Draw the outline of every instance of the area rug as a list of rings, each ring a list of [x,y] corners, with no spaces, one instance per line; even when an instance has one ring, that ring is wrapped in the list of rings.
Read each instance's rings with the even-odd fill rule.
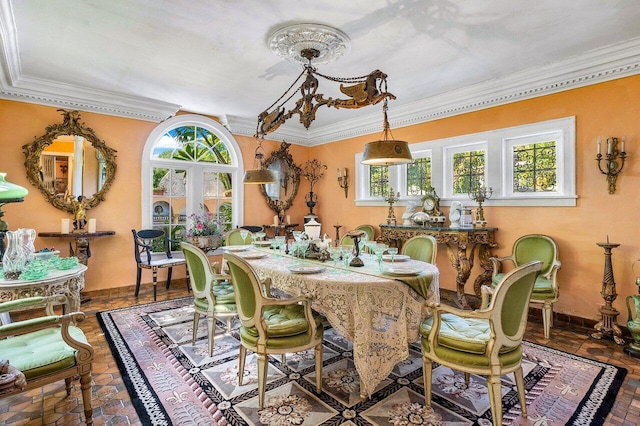
[[[244,384],[237,383],[239,341],[237,330],[227,331],[221,322],[217,328],[213,358],[208,357],[205,320],[200,322],[196,344],[191,344],[193,311],[191,297],[98,313],[98,318],[143,425],[153,425],[395,425],[433,424],[440,425],[491,425],[491,416],[486,384],[482,377],[472,376],[470,386],[465,388],[462,374],[441,366],[434,365],[432,411],[424,408],[423,381],[420,346],[415,343],[410,349],[410,358],[398,364],[390,376],[379,385],[370,399],[362,400],[359,396],[359,379],[353,363],[350,343],[325,323],[323,391],[319,396],[315,391],[313,351],[287,355],[285,364],[279,356],[270,358],[264,410],[257,410],[257,369],[255,355],[248,354]],[[523,363],[529,419],[522,419],[512,375],[503,377],[503,425],[600,425],[610,410],[626,373],[624,369],[531,343],[525,342]]]

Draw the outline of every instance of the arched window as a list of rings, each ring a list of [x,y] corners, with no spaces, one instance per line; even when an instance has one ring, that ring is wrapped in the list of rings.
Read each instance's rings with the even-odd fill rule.
[[[174,240],[183,240],[188,230],[194,223],[195,216],[203,216],[209,211],[223,232],[242,224],[243,212],[242,157],[238,144],[230,133],[220,124],[208,118],[196,115],[179,115],[159,124],[150,134],[145,144],[142,165],[142,223],[144,228],[164,228]]]

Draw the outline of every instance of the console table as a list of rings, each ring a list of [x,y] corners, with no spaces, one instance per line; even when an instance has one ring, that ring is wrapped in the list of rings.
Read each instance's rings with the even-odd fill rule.
[[[69,270],[53,270],[49,272],[48,276],[40,280],[29,281],[25,280],[10,280],[0,279],[0,302],[10,301],[28,297],[43,296],[66,295],[69,300],[69,306],[70,312],[76,312],[80,310],[80,293],[84,286],[84,274],[87,269],[86,265],[79,265],[74,268]]]
[[[481,266],[484,271],[477,277],[474,283],[474,293],[480,297],[480,287],[491,282],[493,268],[489,258],[492,257],[491,249],[497,247],[495,239],[495,232],[498,228],[463,228],[411,226],[379,224],[382,238],[395,245],[400,250],[403,242],[417,235],[432,235],[438,243],[445,244],[449,260],[457,272],[456,280],[458,304],[465,309],[469,307],[464,292],[464,287],[470,275],[474,260],[474,256],[476,252]]]
[[[50,232],[39,232],[38,237],[48,238],[71,239],[75,241],[75,250],[72,249],[70,244],[70,255],[75,255],[80,263],[87,266],[88,260],[91,256],[90,246],[89,242],[91,238],[115,235],[115,231],[99,231],[91,233],[87,232],[83,233],[72,233]]]

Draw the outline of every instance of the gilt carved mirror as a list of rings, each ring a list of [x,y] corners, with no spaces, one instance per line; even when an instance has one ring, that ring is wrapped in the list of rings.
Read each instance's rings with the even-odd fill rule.
[[[283,142],[278,151],[273,151],[270,156],[264,163],[264,167],[274,172],[277,179],[276,183],[260,185],[260,191],[265,197],[268,205],[273,211],[282,216],[287,209],[290,208],[294,199],[297,194],[300,182],[301,171],[300,167],[295,164],[291,155],[288,151],[290,144]]]
[[[76,111],[59,110],[63,116],[63,123],[48,125],[43,136],[36,137],[34,141],[22,147],[26,157],[25,164],[28,180],[42,192],[50,204],[59,209],[70,213],[74,213],[74,207],[70,199],[82,195],[86,198],[85,205],[89,208],[95,207],[103,200],[115,177],[116,169],[116,150],[109,147],[95,135],[94,131],[80,122],[80,113]]]

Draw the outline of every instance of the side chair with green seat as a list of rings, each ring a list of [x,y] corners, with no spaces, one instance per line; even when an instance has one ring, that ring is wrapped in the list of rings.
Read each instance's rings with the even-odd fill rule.
[[[401,254],[407,255],[412,259],[430,263],[436,265],[437,245],[436,239],[432,236],[428,235],[418,235],[411,238],[404,243],[402,247]]]
[[[185,265],[185,260],[181,252],[172,252],[170,242],[163,230],[159,229],[148,229],[136,231],[132,229],[134,244],[134,255],[137,266],[137,271],[135,293],[135,297],[138,297],[140,289],[142,269],[151,269],[153,276],[153,291],[154,301],[156,301],[157,289],[157,278],[158,270],[162,268],[167,268],[167,275],[166,288],[170,288],[173,266]],[[189,289],[188,282],[187,289]]]
[[[247,230],[243,228],[237,228],[235,229],[229,230],[225,236],[225,241],[224,246],[240,245],[245,245],[252,240],[251,239],[252,232]],[[242,238],[240,233],[245,230],[250,233],[246,241]]]
[[[25,309],[44,308],[44,316],[32,317],[28,319],[0,325],[0,359],[8,360],[9,364],[21,372],[26,377],[26,385],[15,387],[10,390],[4,389],[0,394],[0,398],[47,385],[65,379],[66,396],[71,395],[71,381],[79,376],[86,424],[92,425],[91,375],[94,351],[80,328],[74,325],[84,319],[85,313],[75,312],[57,316],[51,306],[56,305],[68,305],[67,296],[32,297],[0,303],[0,313],[8,313]]]
[[[231,331],[231,321],[237,314],[235,296],[232,285],[229,281],[229,275],[218,274],[218,263],[211,264],[207,256],[201,249],[190,243],[180,242],[183,251],[189,272],[189,277],[194,297],[194,312],[192,344],[195,344],[200,316],[205,315],[207,319],[208,341],[208,351],[209,357],[213,357],[216,318],[225,318],[227,322],[227,330]]]
[[[366,225],[361,225],[357,226],[354,230],[360,230],[365,232],[367,236],[367,241],[375,241],[375,229],[372,225],[368,225],[364,224]],[[353,246],[354,242],[352,238],[346,234],[341,237],[339,245],[348,245]]]
[[[544,338],[548,339],[550,335],[550,329],[553,324],[553,304],[559,299],[559,286],[557,280],[557,273],[562,264],[559,260],[557,244],[550,236],[539,234],[530,234],[518,238],[514,243],[511,255],[504,257],[490,259],[493,264],[492,283],[495,287],[505,274],[500,273],[502,262],[509,261],[516,267],[535,260],[543,261],[543,269],[537,278],[531,298],[531,303],[542,304]]]
[[[433,305],[432,310],[433,316],[420,325],[423,359],[423,367],[426,408],[431,409],[432,375],[432,363],[435,362],[441,365],[464,373],[465,383],[468,387],[471,374],[487,376],[487,384],[493,422],[497,426],[502,425],[502,396],[500,375],[514,373],[522,415],[527,418],[524,381],[522,366],[522,340],[526,326],[529,300],[533,289],[535,280],[542,268],[542,262],[536,261],[518,267],[506,274],[494,290],[486,286],[481,287],[483,291],[494,293],[487,308],[473,311],[462,310],[444,305]]]
[[[322,389],[322,344],[324,329],[322,323],[322,317],[311,309],[311,301],[303,297],[277,299],[270,297],[270,280],[261,283],[255,270],[244,259],[227,252],[223,256],[229,267],[236,296],[236,303],[241,324],[240,331],[241,344],[240,349],[238,383],[242,385],[247,348],[258,356],[258,387],[259,409],[263,409],[268,367],[267,354],[283,354],[308,350],[314,348],[315,356],[316,390],[319,394]]]

